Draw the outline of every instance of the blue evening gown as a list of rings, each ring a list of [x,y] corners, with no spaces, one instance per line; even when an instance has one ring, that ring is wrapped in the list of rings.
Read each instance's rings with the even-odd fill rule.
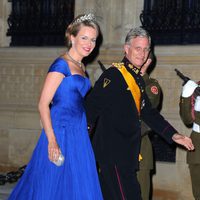
[[[87,125],[85,111],[83,105],[84,97],[90,88],[91,86],[89,79],[78,74],[72,75],[69,69],[67,62],[62,58],[57,58],[49,69],[49,72],[59,72],[65,75],[54,96],[51,109],[51,113],[52,123],[58,144],[65,158],[65,161],[63,165],[59,167],[52,163],[48,158],[48,142],[44,130],[43,130],[32,155],[32,157],[23,175],[10,195],[9,200],[103,200],[97,173],[95,160],[87,129]]]

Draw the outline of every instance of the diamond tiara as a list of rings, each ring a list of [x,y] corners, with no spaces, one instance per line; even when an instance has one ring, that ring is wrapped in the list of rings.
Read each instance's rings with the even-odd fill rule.
[[[88,14],[86,14],[76,19],[73,23],[74,24],[80,23],[84,21],[95,21],[96,20],[94,14],[90,13]]]

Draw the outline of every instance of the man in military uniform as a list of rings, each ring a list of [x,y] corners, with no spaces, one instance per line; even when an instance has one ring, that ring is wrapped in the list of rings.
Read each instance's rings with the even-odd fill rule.
[[[139,163],[139,170],[137,173],[137,177],[140,185],[141,191],[142,200],[149,200],[150,196],[150,185],[151,183],[150,174],[153,169],[154,164],[153,163],[153,153],[151,141],[150,141],[148,133],[150,132],[150,129],[142,120],[141,125],[141,132],[142,136],[140,152],[142,158]],[[153,108],[157,108],[158,107],[160,103],[161,93],[161,88],[157,80],[150,77],[148,73],[146,72],[150,65],[151,65],[153,59],[153,55],[151,52],[145,64],[142,67],[140,72],[143,79],[145,83],[145,91],[150,101]]]
[[[96,159],[100,167],[100,174],[99,174],[103,195],[105,200],[141,200],[140,187],[138,181],[137,181],[136,170],[138,170],[138,159],[140,151],[141,131],[141,118],[150,127],[167,141],[171,143],[174,141],[185,146],[188,150],[193,150],[194,147],[190,138],[181,135],[161,116],[157,110],[152,108],[149,100],[145,92],[145,85],[140,73],[140,69],[147,59],[150,49],[151,40],[149,35],[143,28],[136,28],[130,30],[125,40],[124,50],[126,54],[121,63],[114,63],[110,68],[103,72],[86,99],[85,106],[89,124],[96,125],[92,141]]]
[[[192,125],[192,129],[191,138],[195,146],[195,150],[187,153],[187,162],[189,166],[192,184],[192,189],[195,200],[200,200],[200,87],[199,83],[195,83],[194,81],[190,80],[183,86],[180,102],[180,114],[183,121],[186,125]]]

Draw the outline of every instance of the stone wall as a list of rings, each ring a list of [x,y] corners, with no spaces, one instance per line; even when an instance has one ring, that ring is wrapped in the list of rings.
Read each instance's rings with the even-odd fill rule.
[[[37,104],[44,78],[49,66],[55,58],[64,52],[65,48],[0,48],[0,139],[0,159],[1,167],[18,167],[27,163],[40,133],[41,128],[39,115],[37,109]],[[198,55],[200,54],[200,46],[165,46],[155,48],[155,53],[157,57],[157,65],[152,73],[152,77],[158,79],[164,93],[163,106],[161,112],[179,131],[189,135],[191,130],[186,128],[180,119],[178,106],[180,93],[182,85],[182,81],[177,76],[174,70],[176,68],[188,76],[197,81],[200,75],[199,65],[200,59]],[[156,162],[156,174],[153,178],[154,196],[160,197],[160,199],[171,199],[192,200],[191,195],[191,186],[188,167],[186,163],[186,153],[183,149],[177,148],[176,157],[176,163]],[[123,56],[123,51],[121,46],[113,48],[109,47],[101,47],[99,56],[91,63],[86,67],[93,84],[102,72],[97,63],[98,58],[108,67],[114,61],[120,61]]]
[[[54,58],[61,53],[62,49],[57,50],[54,48],[0,48],[0,120],[0,167],[20,166],[26,164],[29,158],[37,140],[41,128],[40,125],[40,118],[37,109],[37,105],[41,89],[48,67]]]
[[[196,45],[191,46],[161,46],[155,48],[155,53],[157,56],[157,65],[155,69],[152,74],[152,76],[158,79],[163,91],[164,96],[163,101],[163,106],[161,112],[169,121],[171,123],[176,127],[179,132],[189,135],[192,129],[187,129],[180,119],[178,106],[180,93],[182,86],[182,81],[176,74],[174,70],[176,68],[180,70],[184,74],[196,81],[198,81],[200,76],[200,71],[199,67],[200,59],[200,46]],[[191,192],[191,183],[190,179],[188,166],[186,163],[186,151],[177,147],[176,156],[176,163],[172,164],[171,163],[159,162],[156,163],[156,174],[153,178],[154,192],[155,196],[166,197],[161,199],[168,199],[193,200]]]
[[[44,78],[49,66],[57,56],[58,56],[66,49],[62,48],[39,48],[35,47],[23,48],[9,48],[9,39],[6,35],[7,25],[6,21],[10,10],[10,3],[6,0],[1,0],[0,5],[0,95],[0,168],[17,167],[21,166],[27,163],[39,136],[41,128],[39,115],[37,109],[37,104]],[[126,33],[130,27],[140,25],[139,18],[143,3],[141,0],[126,0],[122,2],[121,0],[81,0],[76,2],[76,14],[91,11],[95,12],[101,25],[104,41],[100,49],[98,57],[86,67],[93,84],[102,72],[97,63],[98,58],[108,67],[113,62],[120,61],[123,55],[122,45]],[[189,135],[191,130],[186,128],[180,119],[178,105],[182,82],[176,74],[174,68],[178,69],[194,80],[199,80],[200,74],[199,66],[200,60],[200,45],[192,46],[159,46],[155,47],[155,52],[157,59],[157,65],[151,76],[158,79],[164,93],[163,104],[161,112],[179,131]],[[186,162],[186,153],[183,149],[177,148],[176,157],[176,163],[156,162],[156,173],[153,177],[154,197],[161,200],[192,200],[191,187],[189,172]]]

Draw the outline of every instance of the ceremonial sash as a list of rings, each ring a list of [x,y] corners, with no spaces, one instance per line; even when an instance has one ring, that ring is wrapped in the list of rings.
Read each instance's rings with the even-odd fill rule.
[[[126,68],[122,63],[118,64],[114,63],[113,65],[120,71],[123,76],[123,77],[127,84],[129,89],[130,89],[132,96],[135,102],[136,106],[137,109],[139,114],[140,114],[141,106],[140,104],[141,100],[141,94],[140,89],[137,84],[135,80],[131,74],[130,74]]]
[[[137,84],[135,80],[132,75],[131,75],[123,64],[124,63],[113,63],[113,66],[117,67],[117,68],[121,73],[128,86],[129,90],[130,89],[132,96],[134,100],[139,114],[140,114],[141,106],[140,107],[141,97],[141,93],[140,89]],[[140,153],[138,159],[140,161],[142,160],[142,156]]]

